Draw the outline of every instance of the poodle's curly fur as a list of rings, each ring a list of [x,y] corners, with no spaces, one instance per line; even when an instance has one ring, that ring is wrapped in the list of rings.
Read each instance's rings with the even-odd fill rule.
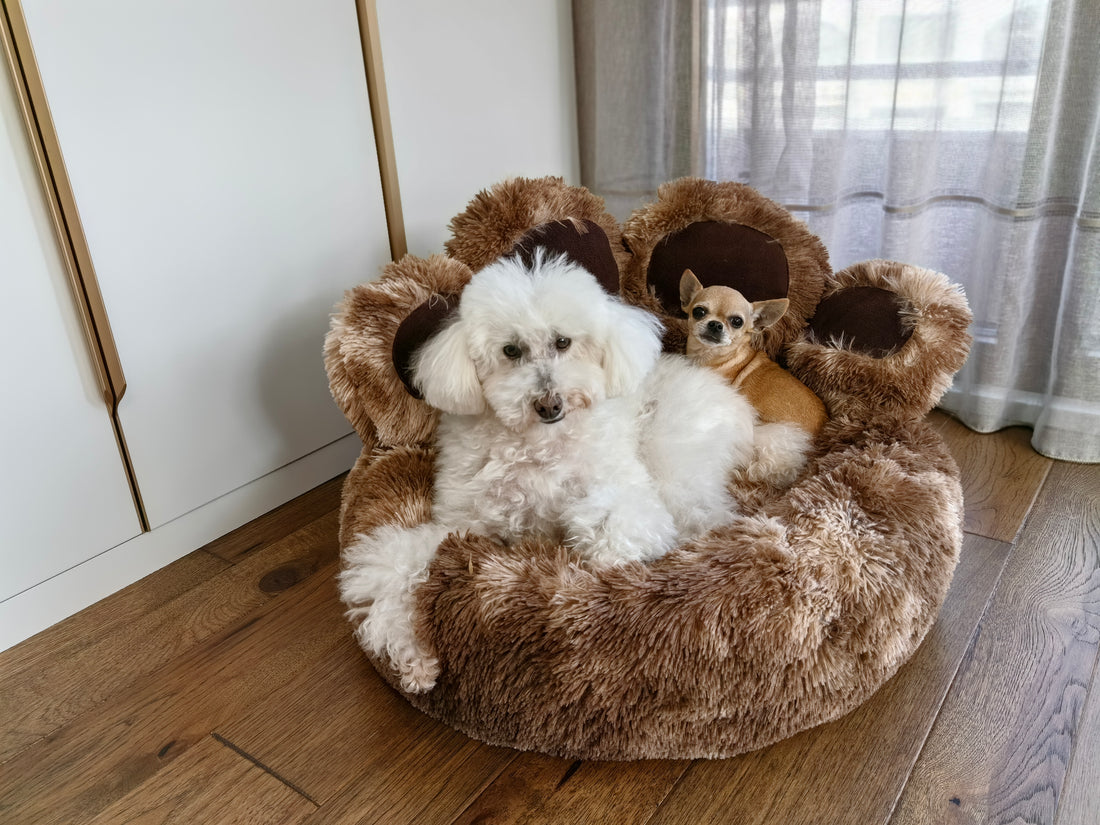
[[[433,687],[439,666],[431,652],[418,642],[413,624],[413,592],[424,580],[438,544],[450,533],[466,531],[512,543],[533,536],[566,546],[596,566],[650,560],[735,518],[736,508],[726,488],[734,470],[747,468],[753,458],[753,410],[745,398],[715,374],[678,355],[660,355],[659,321],[651,314],[605,293],[590,273],[563,257],[548,259],[539,254],[528,269],[518,258],[501,259],[475,274],[463,292],[456,317],[417,351],[413,380],[427,402],[443,412],[436,435],[437,450],[431,523],[407,527],[386,526],[358,536],[347,552],[348,569],[341,578],[342,595],[359,625],[359,640],[374,654],[385,654],[399,669],[403,689],[420,692]]]

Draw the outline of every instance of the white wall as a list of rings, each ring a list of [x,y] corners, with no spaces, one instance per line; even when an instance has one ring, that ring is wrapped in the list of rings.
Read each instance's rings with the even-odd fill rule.
[[[580,183],[573,62],[571,5],[567,0],[520,2],[516,0],[379,0],[377,11],[409,253],[423,256],[442,251],[450,218],[462,211],[477,192],[507,177],[557,175],[574,184]]]

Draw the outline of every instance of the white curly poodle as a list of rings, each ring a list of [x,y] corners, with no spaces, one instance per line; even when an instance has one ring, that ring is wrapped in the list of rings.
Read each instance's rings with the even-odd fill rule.
[[[412,528],[384,527],[362,536],[346,552],[340,587],[365,649],[390,658],[406,691],[424,691],[433,687],[439,665],[413,631],[414,590],[427,578],[428,566],[441,540],[449,533],[470,531],[507,541],[538,534],[569,546],[594,565],[653,560],[690,538],[729,522],[737,513],[726,487],[731,473],[752,461],[754,412],[747,401],[714,372],[694,365],[681,355],[660,355],[659,321],[650,314],[607,294],[589,272],[564,258],[536,258],[529,268],[516,258],[503,259],[476,273],[463,291],[455,318],[416,352],[413,379],[427,402],[443,411],[438,427],[432,521]]]

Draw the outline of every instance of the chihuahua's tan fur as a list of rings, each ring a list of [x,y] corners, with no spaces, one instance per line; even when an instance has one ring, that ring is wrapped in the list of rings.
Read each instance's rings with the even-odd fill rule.
[[[821,400],[804,384],[752,345],[752,333],[766,328],[780,319],[788,309],[789,301],[785,298],[750,303],[738,290],[723,286],[704,287],[691,270],[685,270],[680,283],[681,304],[689,319],[686,353],[695,361],[718,371],[747,397],[764,423],[779,422],[796,424],[815,439],[828,418]]]

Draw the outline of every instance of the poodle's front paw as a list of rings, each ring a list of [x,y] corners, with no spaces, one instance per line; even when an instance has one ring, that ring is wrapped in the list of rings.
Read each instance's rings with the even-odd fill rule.
[[[447,528],[430,522],[413,528],[383,527],[371,534],[362,536],[346,550],[344,556],[346,567],[340,576],[341,597],[349,607],[348,617],[357,624],[356,636],[361,648],[377,657],[388,659],[400,677],[402,688],[409,692],[425,692],[433,687],[441,668],[430,646],[422,645],[415,632],[416,590],[428,578],[428,566],[438,544],[447,535]]]
[[[399,619],[395,620],[384,601],[364,608],[358,608],[351,612],[353,619],[360,620],[354,634],[363,650],[378,657],[387,659],[398,674],[402,689],[410,693],[423,693],[432,689],[440,672],[440,666],[437,658],[417,640],[410,622]]]
[[[440,672],[440,666],[437,658],[425,654],[421,654],[394,663],[400,676],[400,683],[403,690],[409,693],[424,693],[429,691],[434,687]]]
[[[612,565],[635,561],[651,561],[663,555],[675,546],[677,538],[676,527],[671,516],[655,498],[646,499],[639,493],[637,501],[622,502],[622,506],[603,512],[576,512],[570,528],[570,543],[582,556],[599,565]]]

